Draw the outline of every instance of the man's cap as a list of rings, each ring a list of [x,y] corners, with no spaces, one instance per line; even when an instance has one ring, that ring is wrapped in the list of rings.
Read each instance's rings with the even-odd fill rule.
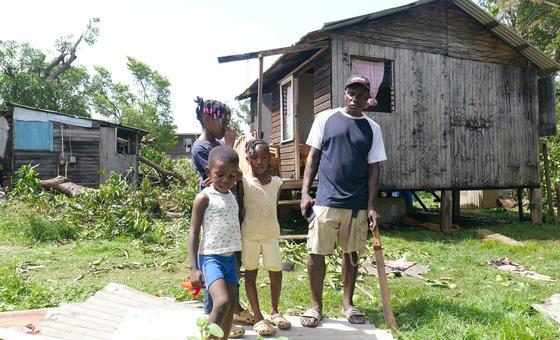
[[[345,85],[345,89],[349,86],[353,84],[358,84],[363,86],[370,90],[370,83],[369,79],[363,76],[359,75],[354,75],[350,77],[349,77],[346,82]]]

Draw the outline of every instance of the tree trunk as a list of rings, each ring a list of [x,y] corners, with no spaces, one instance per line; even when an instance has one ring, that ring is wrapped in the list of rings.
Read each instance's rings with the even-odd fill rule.
[[[86,191],[86,187],[76,184],[72,182],[67,178],[63,176],[58,176],[54,179],[42,180],[40,181],[40,185],[45,188],[58,191],[70,197],[74,197],[78,196],[82,194]]]
[[[155,170],[160,174],[166,177],[173,177],[177,179],[181,182],[185,184],[189,181],[180,174],[176,172],[167,170],[160,166],[154,162],[144,157],[139,155],[138,158],[139,161],[151,167]]]

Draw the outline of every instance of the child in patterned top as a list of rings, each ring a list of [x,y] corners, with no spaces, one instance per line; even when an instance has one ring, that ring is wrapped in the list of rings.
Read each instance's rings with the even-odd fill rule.
[[[248,299],[257,322],[253,328],[260,335],[272,335],[277,332],[273,325],[281,329],[288,329],[292,325],[278,311],[278,305],[281,291],[282,273],[281,257],[279,245],[280,228],[277,217],[277,205],[282,179],[278,177],[273,177],[267,172],[270,162],[270,152],[267,143],[262,140],[252,140],[247,143],[245,148],[247,160],[251,167],[251,173],[243,178],[242,185],[238,187],[239,204],[242,208],[240,215],[242,222],[242,263],[245,268],[245,286]],[[264,267],[269,273],[271,294],[271,311],[270,320],[265,320],[259,306],[256,284],[260,255],[262,255]]]
[[[205,170],[212,183],[199,193],[194,200],[191,221],[188,244],[190,279],[191,285],[196,288],[202,286],[203,282],[213,301],[213,306],[209,316],[209,321],[218,324],[227,336],[230,332],[233,316],[233,306],[238,302],[237,289],[238,284],[236,251],[241,251],[241,239],[238,215],[239,210],[236,198],[229,189],[235,184],[238,174],[239,158],[234,150],[225,146],[216,146],[210,152]]]

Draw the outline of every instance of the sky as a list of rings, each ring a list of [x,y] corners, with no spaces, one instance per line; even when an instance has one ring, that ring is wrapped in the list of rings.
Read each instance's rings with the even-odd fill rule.
[[[324,23],[356,16],[408,4],[412,0],[394,0],[354,2],[329,0],[287,0],[277,1],[255,0],[201,0],[197,1],[187,0],[124,0],[68,1],[20,0],[16,1],[2,1],[2,19],[0,23],[0,40],[12,40],[29,43],[51,57],[55,55],[54,43],[57,38],[72,34],[77,37],[82,33],[90,19],[96,17],[100,19],[98,41],[92,46],[83,45],[78,51],[75,63],[85,66],[92,71],[94,65],[104,66],[112,73],[115,80],[130,83],[131,79],[126,66],[126,57],[131,56],[147,64],[170,80],[173,115],[178,132],[199,132],[200,128],[194,112],[196,96],[223,101],[232,106],[237,104],[234,98],[245,90],[258,76],[258,60],[219,64],[216,57],[291,46],[307,33],[321,28]],[[273,63],[276,57],[265,57],[265,69]]]

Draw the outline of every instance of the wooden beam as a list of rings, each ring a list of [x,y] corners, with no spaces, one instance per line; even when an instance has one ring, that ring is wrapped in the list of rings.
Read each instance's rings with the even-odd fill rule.
[[[301,44],[292,46],[254,52],[245,53],[241,54],[224,56],[218,57],[218,62],[222,63],[245,60],[258,58],[261,53],[263,57],[270,56],[280,54],[292,53],[314,49],[319,49],[324,47],[329,43],[324,43],[305,44]]]
[[[523,188],[517,188],[517,199],[518,209],[519,221],[523,221],[524,220],[523,209]]]
[[[256,131],[256,138],[258,139],[262,138],[261,134],[262,128],[262,112],[263,90],[263,56],[261,52],[258,57],[259,59],[259,76],[258,81],[257,104],[257,108]]]
[[[420,204],[424,211],[428,211],[428,209],[421,199],[420,198],[416,193],[415,191],[412,191],[412,194],[414,197],[418,202]]]
[[[440,227],[442,232],[446,234],[452,234],[452,195],[451,191],[442,191],[441,194],[441,220]]]
[[[548,154],[547,147],[547,143],[545,142],[546,143],[541,143],[541,148],[543,156],[544,164],[545,175],[546,189],[546,193],[548,209],[548,214],[552,219],[554,216],[554,209],[553,205],[552,192],[550,174]]]
[[[559,221],[560,219],[560,183],[556,188],[556,199],[557,213],[557,217]]]
[[[303,72],[309,67],[327,50],[328,46],[325,46],[318,51],[288,74],[277,83],[280,84],[286,79],[293,75],[294,76],[298,76],[300,72]]]
[[[460,215],[460,191],[458,190],[453,190],[452,193],[452,206],[453,206],[452,210],[452,214],[453,218],[461,216]]]
[[[529,204],[530,210],[532,223],[537,224],[543,224],[542,209],[542,190],[539,188],[530,189],[530,206]]]

